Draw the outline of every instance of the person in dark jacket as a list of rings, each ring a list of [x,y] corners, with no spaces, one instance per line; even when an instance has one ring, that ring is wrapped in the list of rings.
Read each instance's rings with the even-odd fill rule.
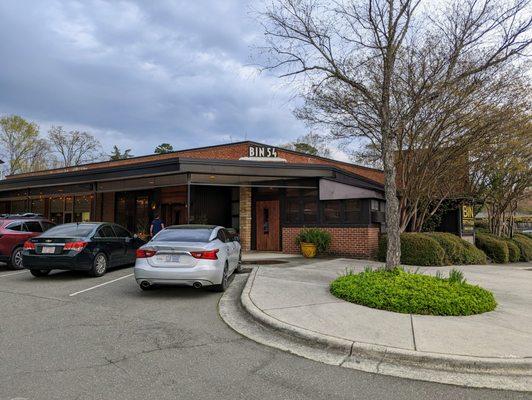
[[[154,219],[151,224],[150,229],[150,236],[152,237],[154,236],[163,229],[166,227],[158,214],[156,214]]]

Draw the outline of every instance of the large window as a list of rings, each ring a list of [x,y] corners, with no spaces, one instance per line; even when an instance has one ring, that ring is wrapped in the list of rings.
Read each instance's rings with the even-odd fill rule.
[[[345,200],[345,218],[347,222],[355,222],[360,221],[361,217],[361,200],[357,199],[347,199],[349,200]]]
[[[369,209],[369,200],[357,199],[327,200],[319,201],[319,191],[315,189],[286,189],[284,198],[283,219],[284,224],[299,226],[313,226],[328,225],[337,226],[365,224],[369,222],[369,214],[364,220],[363,204],[367,204]]]
[[[323,206],[322,208],[323,212],[323,223],[338,223],[342,222],[342,205],[340,200],[331,200],[322,202]]]

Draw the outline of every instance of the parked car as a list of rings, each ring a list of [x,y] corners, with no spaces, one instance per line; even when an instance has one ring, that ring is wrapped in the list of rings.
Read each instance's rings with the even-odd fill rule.
[[[144,242],[121,226],[116,224],[95,222],[84,222],[63,224],[50,229],[38,237],[32,238],[25,242],[23,253],[23,264],[34,276],[39,277],[47,275],[52,269],[86,271],[92,276],[103,276],[108,268],[123,265],[135,263],[135,252]]]
[[[34,237],[56,225],[48,220],[37,214],[29,214],[4,214],[0,216],[0,262],[6,262],[9,268],[14,269],[23,269],[23,261],[22,254],[24,242],[30,238]]]
[[[218,291],[225,291],[228,287],[230,275],[235,271],[241,271],[241,246],[236,237],[229,234],[225,228],[220,226],[198,225],[175,225],[161,231],[149,242],[137,250],[137,258],[134,269],[135,278],[141,289],[146,290],[157,284],[174,284],[191,286],[198,288],[209,286]]]

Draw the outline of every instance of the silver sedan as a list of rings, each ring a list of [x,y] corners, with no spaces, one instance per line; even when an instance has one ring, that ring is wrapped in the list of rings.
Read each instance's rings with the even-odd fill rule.
[[[233,272],[241,270],[241,246],[236,237],[228,232],[224,227],[205,225],[177,225],[168,227],[160,232],[149,242],[137,250],[137,256],[134,271],[135,279],[143,290],[148,289],[157,284],[171,284],[192,286],[198,288],[209,286],[218,291],[225,291],[229,283],[229,278]]]

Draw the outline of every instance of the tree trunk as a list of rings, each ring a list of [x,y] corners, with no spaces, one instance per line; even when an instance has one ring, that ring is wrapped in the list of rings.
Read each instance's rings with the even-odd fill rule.
[[[383,135],[382,145],[383,165],[385,182],[386,216],[387,246],[386,265],[386,269],[392,269],[400,265],[401,250],[400,245],[399,212],[399,202],[397,196],[395,159],[392,145],[389,133]]]

